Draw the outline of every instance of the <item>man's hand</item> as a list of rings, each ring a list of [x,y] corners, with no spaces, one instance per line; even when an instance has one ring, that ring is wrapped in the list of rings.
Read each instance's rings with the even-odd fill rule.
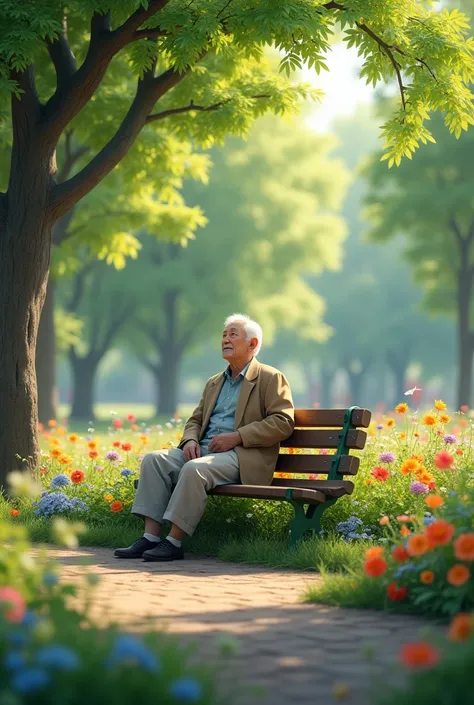
[[[201,449],[198,443],[194,441],[188,441],[183,448],[183,454],[185,462],[201,457]]]
[[[219,434],[213,437],[211,442],[209,446],[209,452],[212,453],[226,452],[234,448],[241,443],[241,439],[240,435],[238,431],[230,433]]]

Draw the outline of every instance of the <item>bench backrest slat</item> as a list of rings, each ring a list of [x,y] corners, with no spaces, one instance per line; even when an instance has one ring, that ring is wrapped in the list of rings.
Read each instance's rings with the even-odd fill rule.
[[[337,448],[339,444],[340,429],[328,430],[304,430],[296,429],[288,439],[281,443],[281,447],[308,448]],[[346,439],[346,444],[347,448],[364,449],[367,436],[367,432],[355,429],[348,431]]]
[[[277,463],[276,472],[282,472],[304,474],[328,474],[331,469],[331,465],[334,455],[300,455],[280,454]],[[340,474],[347,475],[356,475],[358,471],[360,463],[360,458],[353,456],[346,455],[341,457],[340,466]]]
[[[315,428],[328,427],[342,427],[344,422],[345,409],[295,409],[295,427],[300,428],[311,427]],[[357,427],[366,428],[370,425],[371,415],[371,411],[367,409],[361,409],[357,408],[352,411],[351,420],[351,425]]]

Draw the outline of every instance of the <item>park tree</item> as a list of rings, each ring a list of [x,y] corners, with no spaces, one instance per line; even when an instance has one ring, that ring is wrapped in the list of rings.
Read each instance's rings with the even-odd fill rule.
[[[315,2],[311,0],[266,0],[257,6],[250,0],[113,0],[71,0],[65,8],[63,0],[41,0],[31,3],[3,0],[0,6],[0,113],[6,116],[11,133],[10,166],[5,191],[0,193],[0,298],[5,312],[0,321],[0,386],[3,395],[0,416],[0,465],[2,473],[21,465],[18,455],[32,465],[38,461],[37,400],[34,360],[39,319],[48,280],[53,225],[89,193],[123,160],[147,125],[165,120],[177,131],[204,144],[231,131],[243,134],[255,116],[266,110],[286,112],[302,92],[283,86],[263,67],[263,48],[274,45],[283,53],[282,68],[290,71],[304,62],[321,69],[331,33],[339,22],[349,44],[358,46],[365,59],[362,72],[373,84],[396,77],[400,90],[401,107],[384,128],[388,160],[398,162],[431,136],[425,124],[430,109],[443,111],[448,128],[457,133],[472,123],[472,100],[468,85],[474,72],[472,41],[466,39],[467,29],[461,14],[444,10],[437,14],[422,0],[388,0],[382,4],[366,0]],[[134,93],[124,100],[122,112],[104,126],[104,142],[97,153],[65,182],[57,180],[57,148],[62,136],[80,115],[85,116],[97,93],[105,88],[114,61],[124,51],[130,60],[127,75],[136,74]],[[53,88],[48,80],[51,73],[56,77]]]
[[[474,309],[473,305],[474,269],[474,135],[470,130],[458,141],[443,130],[440,119],[435,119],[433,131],[436,137],[436,145],[431,149],[422,148],[408,169],[405,163],[397,170],[386,171],[376,160],[367,172],[372,184],[368,203],[372,226],[370,234],[376,242],[384,242],[401,235],[405,244],[404,255],[412,268],[415,280],[423,286],[425,308],[433,313],[450,315],[456,320],[458,369],[456,404],[459,406],[472,403],[472,374],[474,350]]]
[[[137,355],[154,377],[157,390],[157,415],[171,415],[176,411],[179,370],[184,356],[209,336],[218,343],[223,319],[234,310],[249,311],[264,323],[266,340],[273,338],[273,329],[290,330],[313,340],[324,338],[327,327],[322,319],[323,303],[317,293],[306,286],[302,275],[338,267],[346,230],[338,212],[349,177],[341,161],[333,157],[334,139],[316,135],[299,123],[262,118],[252,129],[247,140],[229,140],[225,147],[215,148],[211,154],[213,163],[208,186],[192,181],[185,186],[183,194],[189,204],[201,204],[209,223],[187,247],[146,239],[143,259],[131,264],[132,281],[138,282],[145,297],[138,308],[135,324],[140,334],[131,336]],[[142,284],[148,278],[148,287]]]

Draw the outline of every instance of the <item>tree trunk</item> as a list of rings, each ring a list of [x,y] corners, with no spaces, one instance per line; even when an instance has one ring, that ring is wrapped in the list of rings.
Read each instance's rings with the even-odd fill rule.
[[[13,144],[8,194],[0,196],[0,300],[2,308],[0,325],[0,486],[5,486],[6,475],[13,470],[37,466],[39,459],[37,392],[35,366],[36,343],[40,316],[45,297],[48,278],[51,244],[51,221],[47,211],[51,184],[51,165],[55,151],[45,154],[32,135],[34,127],[24,115],[17,119],[18,100],[13,97],[14,109]]]
[[[387,354],[387,362],[394,379],[395,390],[394,393],[393,405],[400,403],[405,399],[405,391],[407,390],[406,383],[406,373],[410,357],[405,355],[400,356],[393,352]]]
[[[320,372],[320,408],[332,408],[331,388],[331,384],[333,379],[334,372],[331,370],[321,365]]]
[[[350,405],[356,405],[361,406],[362,404],[361,396],[362,392],[362,386],[364,379],[366,370],[364,369],[359,372],[354,372],[347,370],[348,375],[349,379],[350,391]]]
[[[457,280],[458,336],[458,369],[457,392],[457,403],[458,409],[464,405],[471,407],[472,395],[474,343],[474,333],[471,329],[471,300],[473,289],[474,269],[470,261],[470,245],[473,237],[459,240],[460,248],[460,262]]]
[[[95,381],[100,359],[97,359],[90,355],[83,357],[77,356],[73,350],[69,356],[72,370],[73,382],[73,399],[71,411],[69,418],[71,420],[86,422],[94,421],[94,393]]]
[[[40,319],[36,350],[36,370],[38,393],[38,417],[40,422],[45,424],[51,419],[56,419],[58,414],[58,395],[56,383],[56,343],[54,317],[55,299],[55,283],[50,279],[48,283],[45,301]]]
[[[160,365],[156,377],[158,388],[158,401],[156,409],[156,415],[171,417],[176,413],[178,405],[178,387],[179,371],[181,360],[178,356],[169,351],[162,355],[162,361]]]

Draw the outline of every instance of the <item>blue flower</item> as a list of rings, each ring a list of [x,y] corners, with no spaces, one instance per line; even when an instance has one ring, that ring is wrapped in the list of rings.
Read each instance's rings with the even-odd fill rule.
[[[43,582],[45,586],[50,587],[56,585],[58,581],[58,577],[55,573],[50,571],[50,572],[45,573],[43,577]]]
[[[24,646],[28,642],[28,638],[27,634],[23,631],[15,631],[7,634],[7,639],[9,643],[13,646],[18,648]]]
[[[62,492],[56,492],[52,493],[44,492],[39,501],[34,502],[33,506],[35,515],[49,517],[55,514],[58,514],[70,512],[87,511],[87,506],[83,501],[78,498],[69,498]]]
[[[27,610],[24,614],[21,621],[21,625],[30,628],[34,627],[38,623],[39,619],[37,615],[33,612],[31,610]]]
[[[121,471],[121,476],[126,477],[136,474],[136,472],[126,468]]]
[[[48,668],[54,668],[65,671],[71,671],[77,669],[79,665],[79,659],[76,653],[68,647],[58,644],[51,644],[38,650],[36,654],[36,660],[39,665]]]
[[[26,667],[16,672],[12,678],[11,683],[12,688],[22,694],[29,694],[43,688],[49,683],[50,679],[49,675],[45,670],[34,667]]]
[[[65,474],[61,473],[56,475],[52,479],[50,485],[51,489],[57,489],[60,487],[71,485],[69,477]]]
[[[26,664],[26,659],[25,654],[21,651],[12,651],[7,653],[4,660],[4,665],[6,670],[14,671],[24,667]]]
[[[201,699],[202,695],[202,687],[195,679],[189,678],[182,678],[175,681],[171,686],[169,691],[171,695],[182,702],[194,703]]]
[[[433,521],[435,521],[434,517],[425,517],[423,521],[424,525],[426,526],[430,525]]]
[[[116,639],[106,663],[110,667],[121,665],[136,665],[148,671],[155,672],[160,669],[160,665],[155,655],[139,640],[134,637],[126,635],[119,635]]]

